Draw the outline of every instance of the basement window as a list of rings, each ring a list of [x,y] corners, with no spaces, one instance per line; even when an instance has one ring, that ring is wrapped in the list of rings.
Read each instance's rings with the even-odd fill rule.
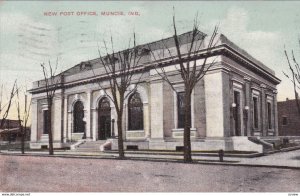
[[[138,146],[136,145],[127,145],[127,150],[138,150]]]
[[[176,151],[184,151],[184,146],[176,146]]]

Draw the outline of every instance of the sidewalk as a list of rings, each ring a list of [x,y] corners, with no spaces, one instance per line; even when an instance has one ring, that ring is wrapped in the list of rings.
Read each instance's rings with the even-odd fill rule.
[[[254,166],[265,167],[276,167],[283,168],[300,169],[300,150],[293,150],[295,151],[284,152],[280,152],[263,156],[251,158],[237,157],[224,157],[224,162],[220,162],[218,157],[214,156],[197,155],[193,155],[193,159],[196,163],[203,164],[226,165]],[[125,152],[125,156],[131,159],[141,160],[148,161],[168,161],[177,162],[182,161],[183,157],[182,155],[174,154],[176,155],[161,153],[140,153],[136,154],[136,153]],[[119,157],[117,152],[112,153],[98,152],[87,152],[65,151],[55,151],[55,157],[78,158],[108,159],[114,159]],[[47,151],[30,151],[26,152],[25,156],[49,156]],[[18,151],[1,151],[0,155],[19,155],[24,156]]]

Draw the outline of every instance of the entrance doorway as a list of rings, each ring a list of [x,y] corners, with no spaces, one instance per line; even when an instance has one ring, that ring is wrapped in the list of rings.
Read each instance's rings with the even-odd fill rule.
[[[111,137],[111,111],[109,99],[105,97],[100,100],[98,110],[98,139],[100,140],[104,140]]]

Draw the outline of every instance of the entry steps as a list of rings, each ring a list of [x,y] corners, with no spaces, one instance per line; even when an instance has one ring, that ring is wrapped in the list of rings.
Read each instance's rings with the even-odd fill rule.
[[[259,144],[263,146],[263,151],[264,153],[268,153],[274,151],[276,146],[281,143],[279,138],[274,138],[270,139],[270,138],[252,137],[248,137],[249,140],[257,144]]]
[[[80,152],[100,152],[100,146],[104,144],[107,140],[100,140],[96,141],[86,141],[80,145],[75,149],[75,151]]]

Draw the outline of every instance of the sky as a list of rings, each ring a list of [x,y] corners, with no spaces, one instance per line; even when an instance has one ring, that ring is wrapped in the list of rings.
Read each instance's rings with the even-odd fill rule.
[[[98,57],[98,45],[104,40],[108,40],[110,35],[113,35],[116,50],[125,48],[128,44],[130,38],[135,31],[138,44],[155,41],[172,35],[172,15],[174,6],[178,28],[181,33],[191,30],[192,23],[197,13],[200,21],[200,30],[208,34],[212,33],[214,26],[220,24],[219,32],[223,34],[254,57],[275,71],[277,77],[282,80],[278,87],[278,100],[293,99],[293,91],[291,83],[287,80],[282,71],[288,72],[287,63],[284,53],[284,47],[290,53],[292,49],[300,60],[300,47],[298,43],[300,18],[299,13],[300,1],[191,1],[90,1],[6,1],[0,0],[0,84],[4,84],[4,89],[9,90],[16,78],[23,90],[31,88],[32,82],[43,78],[40,64],[49,62],[54,65],[58,58],[58,70],[64,70],[84,61],[93,59]],[[121,12],[125,15],[111,16],[103,16],[101,12]],[[10,115],[15,116],[15,112]]]

